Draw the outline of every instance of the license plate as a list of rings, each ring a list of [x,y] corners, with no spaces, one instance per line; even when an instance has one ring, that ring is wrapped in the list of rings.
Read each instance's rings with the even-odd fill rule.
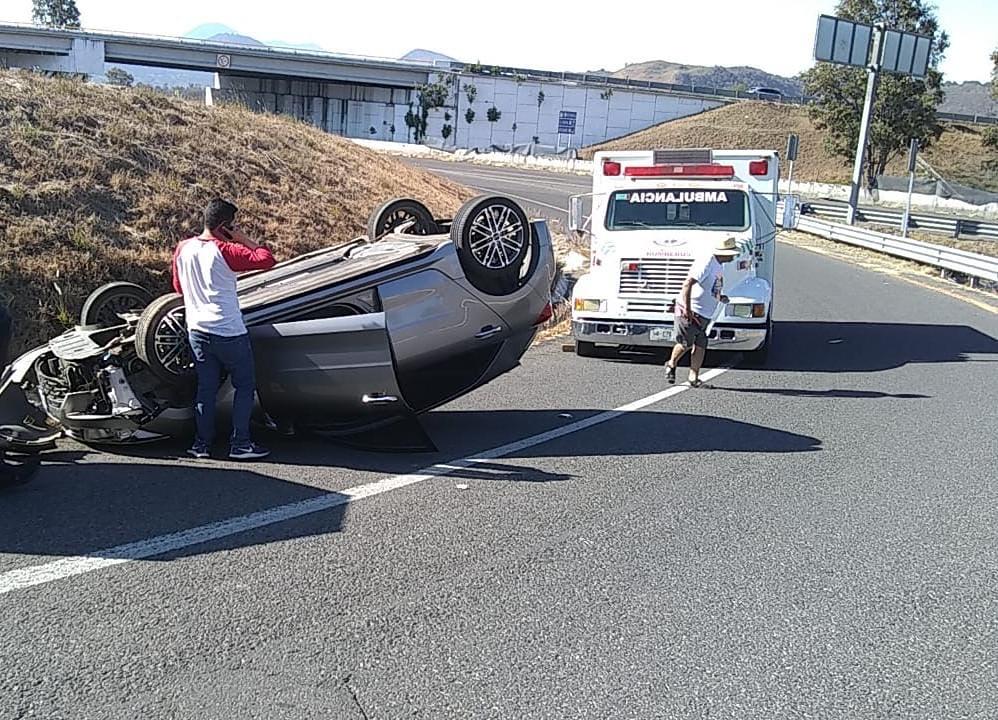
[[[651,341],[657,341],[670,340],[672,335],[672,328],[651,328],[649,332],[649,337]]]

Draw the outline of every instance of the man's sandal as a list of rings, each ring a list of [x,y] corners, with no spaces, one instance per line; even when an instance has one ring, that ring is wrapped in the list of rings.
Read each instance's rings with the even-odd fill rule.
[[[701,379],[697,378],[698,379],[688,381],[691,388],[699,388],[705,385]]]
[[[674,384],[676,377],[676,368],[672,367],[667,364],[666,368],[666,378],[669,384]]]

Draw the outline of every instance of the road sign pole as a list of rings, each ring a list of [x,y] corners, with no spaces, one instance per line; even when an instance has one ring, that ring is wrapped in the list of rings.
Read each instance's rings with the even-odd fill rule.
[[[862,178],[866,147],[879,77],[880,67],[880,50],[883,34],[883,27],[878,25],[874,30],[871,58],[871,64],[868,69],[868,79],[866,93],[853,171],[846,222],[850,225],[854,225]]]
[[[914,182],[918,147],[918,140],[912,137],[910,145],[908,165],[909,177],[908,191],[907,195],[906,206],[902,221],[902,236],[906,239],[910,220],[910,213]]]

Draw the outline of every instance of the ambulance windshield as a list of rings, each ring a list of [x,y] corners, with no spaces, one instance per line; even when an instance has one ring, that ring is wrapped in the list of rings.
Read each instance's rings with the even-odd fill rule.
[[[609,200],[605,226],[609,230],[626,230],[688,228],[708,228],[722,230],[745,230],[749,223],[748,197],[744,191],[735,190],[674,189],[665,190],[630,190],[614,192]]]

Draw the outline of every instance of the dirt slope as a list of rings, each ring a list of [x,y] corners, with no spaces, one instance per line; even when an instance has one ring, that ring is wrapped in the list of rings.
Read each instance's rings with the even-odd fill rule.
[[[784,151],[789,133],[797,133],[800,138],[800,148],[795,170],[795,179],[827,183],[848,183],[852,167],[825,149],[823,132],[813,126],[804,108],[797,106],[753,102],[731,104],[696,115],[661,124],[645,130],[583,150],[579,155],[589,159],[596,150],[680,147],[707,147],[740,149],[763,148]],[[948,180],[992,190],[998,190],[998,173],[985,167],[990,155],[981,142],[982,126],[947,124],[941,138],[923,154],[925,159]],[[905,160],[902,156],[888,167],[888,175],[904,175]],[[783,162],[784,178],[789,165]]]
[[[415,196],[440,215],[451,215],[471,191],[288,118],[265,116],[232,107],[209,108],[146,90],[119,89],[10,71],[0,72],[0,264],[0,291],[20,323],[14,346],[20,350],[74,323],[87,293],[108,280],[133,280],[158,291],[169,291],[169,263],[173,246],[183,237],[200,231],[200,208],[214,195],[231,198],[241,209],[241,225],[273,247],[279,259],[362,235],[368,213],[381,201],[395,195]],[[59,284],[62,298],[52,287]]]

